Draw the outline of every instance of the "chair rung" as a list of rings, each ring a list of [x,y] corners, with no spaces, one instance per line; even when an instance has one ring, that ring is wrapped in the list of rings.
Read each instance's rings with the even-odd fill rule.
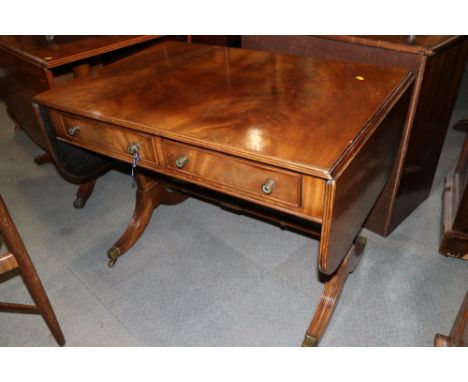
[[[21,313],[40,314],[39,310],[38,309],[35,305],[30,305],[11,303],[0,302],[0,311],[5,312]]]
[[[0,274],[2,274],[14,269],[18,268],[19,266],[14,255],[11,253],[7,253],[5,254],[0,256]]]

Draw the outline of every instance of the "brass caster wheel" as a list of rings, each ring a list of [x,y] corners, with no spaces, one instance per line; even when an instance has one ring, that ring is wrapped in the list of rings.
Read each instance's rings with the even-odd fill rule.
[[[82,197],[78,197],[74,200],[73,205],[75,209],[81,209],[85,206],[86,200]]]
[[[108,265],[111,269],[113,267],[121,254],[119,247],[113,246],[107,251],[107,255],[109,258]]]

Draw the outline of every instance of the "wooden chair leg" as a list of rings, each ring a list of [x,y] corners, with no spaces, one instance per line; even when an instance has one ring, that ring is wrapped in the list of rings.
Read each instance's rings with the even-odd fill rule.
[[[18,268],[26,286],[35,304],[35,306],[43,318],[58,344],[62,346],[66,343],[57,319],[49,300],[38,275],[21,238],[3,201],[0,195],[0,231],[8,248],[14,256],[18,265]],[[11,304],[3,303],[3,308],[18,311],[29,311],[29,313],[34,313],[33,308],[26,305],[18,304]]]
[[[317,307],[311,322],[307,330],[302,346],[307,347],[317,346],[329,323],[339,300],[342,290],[348,275],[355,270],[362,256],[366,243],[366,238],[362,236],[358,236],[348,252],[345,258],[338,269],[325,284],[322,293],[320,301]]]
[[[10,303],[0,302],[0,311],[3,312],[19,313],[30,314],[40,314],[39,310],[36,306],[32,305],[18,304],[14,303]]]
[[[74,208],[79,209],[83,208],[91,195],[94,189],[96,183],[96,179],[83,183],[81,183],[78,189],[76,194],[76,198],[73,203]]]

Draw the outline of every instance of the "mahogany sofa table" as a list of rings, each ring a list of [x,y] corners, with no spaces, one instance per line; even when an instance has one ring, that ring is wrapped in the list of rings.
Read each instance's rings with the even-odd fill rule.
[[[137,198],[134,215],[127,230],[108,252],[112,264],[134,244],[145,228],[155,207],[161,203],[172,204],[183,201],[189,195],[196,195],[246,213],[306,232],[320,239],[318,266],[321,273],[327,278],[321,300],[305,337],[304,345],[316,345],[328,324],[347,276],[357,265],[366,242],[358,233],[389,177],[397,151],[410,99],[413,77],[407,70],[335,61],[319,60],[239,49],[173,42],[164,42],[35,97],[43,129],[57,134],[56,150],[74,146],[127,162],[136,164]]]

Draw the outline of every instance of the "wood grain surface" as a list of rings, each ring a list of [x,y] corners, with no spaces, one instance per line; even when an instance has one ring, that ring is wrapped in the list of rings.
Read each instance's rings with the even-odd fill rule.
[[[105,68],[96,70],[88,76],[36,97],[36,101],[49,107],[128,127],[136,130],[192,143],[272,164],[282,163],[284,167],[330,179],[329,173],[352,144],[356,137],[366,133],[368,127],[374,124],[373,119],[389,100],[397,98],[412,78],[405,70],[367,65],[309,59],[229,48],[172,42],[165,42]]]

